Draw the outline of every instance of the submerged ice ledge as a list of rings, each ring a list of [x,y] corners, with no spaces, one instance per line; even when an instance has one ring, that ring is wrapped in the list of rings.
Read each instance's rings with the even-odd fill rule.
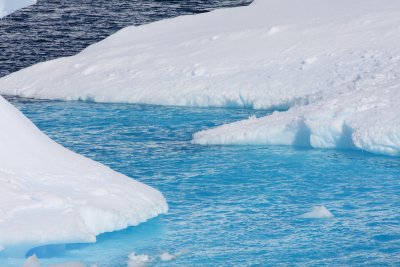
[[[24,256],[29,249],[41,245],[67,243],[94,242],[98,234],[117,230],[136,225],[167,211],[168,207],[162,194],[157,190],[114,171],[103,165],[81,156],[59,145],[46,136],[30,122],[27,118],[0,96],[0,239],[1,255],[12,256]]]

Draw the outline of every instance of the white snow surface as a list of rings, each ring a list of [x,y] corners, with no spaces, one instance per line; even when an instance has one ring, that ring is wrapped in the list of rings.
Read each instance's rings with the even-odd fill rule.
[[[35,127],[27,118],[0,96],[0,245],[3,249],[4,255],[22,255],[33,247],[50,244],[60,244],[80,242],[95,242],[97,234],[118,230],[138,224],[167,211],[166,201],[160,192],[150,187],[116,172],[101,164],[79,155],[57,144]]]
[[[300,216],[301,218],[310,219],[330,219],[334,217],[332,213],[324,206],[314,206],[309,212],[305,213]]]
[[[389,155],[400,155],[399,120],[400,102],[400,0],[341,0],[331,1],[309,0],[256,0],[251,6],[218,10],[209,13],[192,16],[184,16],[137,27],[128,27],[73,56],[40,63],[0,79],[0,93],[35,98],[139,103],[168,105],[214,107],[245,107],[257,109],[290,109],[265,118],[253,119],[195,134],[193,142],[200,144],[266,144],[299,145],[326,148],[357,148],[371,152]]]
[[[23,8],[37,3],[37,0],[0,0],[0,19],[18,10]]]

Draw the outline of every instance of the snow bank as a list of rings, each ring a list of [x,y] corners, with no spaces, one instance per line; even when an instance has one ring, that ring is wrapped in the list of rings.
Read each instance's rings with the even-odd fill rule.
[[[324,206],[314,206],[309,212],[305,213],[300,216],[301,218],[312,219],[327,219],[332,218],[334,217],[332,213]]]
[[[23,8],[37,3],[37,0],[0,0],[0,19],[18,10]]]
[[[47,244],[61,244],[74,242],[94,242],[98,234],[121,229],[138,224],[167,211],[167,205],[161,193],[150,187],[113,171],[105,166],[76,154],[57,144],[38,130],[34,125],[15,108],[0,96],[0,241],[0,246],[5,249],[1,252],[5,255],[22,255],[29,249],[36,246]]]
[[[400,101],[397,88],[400,81],[400,0],[345,0],[329,1],[307,0],[256,0],[251,6],[221,10],[194,16],[185,16],[137,27],[128,27],[74,56],[38,64],[0,79],[0,93],[27,97],[72,100],[83,100],[189,106],[245,107],[259,109],[277,108],[290,110],[284,113],[277,113],[269,117],[241,122],[194,135],[194,142],[201,144],[272,144],[295,145],[329,148],[357,148],[376,153],[399,155],[398,120]]]

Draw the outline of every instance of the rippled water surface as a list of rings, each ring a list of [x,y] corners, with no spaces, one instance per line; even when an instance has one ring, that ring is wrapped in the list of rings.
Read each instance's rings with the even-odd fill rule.
[[[270,112],[241,109],[207,109],[118,104],[101,104],[82,102],[37,101],[15,98],[10,100],[52,138],[71,149],[156,188],[163,192],[170,206],[170,212],[137,227],[100,236],[97,243],[52,246],[34,249],[30,254],[36,253],[44,264],[77,261],[107,267],[126,266],[129,253],[134,252],[150,256],[150,266],[400,266],[400,162],[398,158],[383,157],[354,151],[316,150],[285,147],[238,146],[199,146],[190,144],[192,134],[199,130],[255,115],[260,116]],[[0,22],[0,76],[44,60],[75,54],[88,45],[98,41],[125,26],[133,24],[137,25],[173,16],[203,12],[219,7],[249,4],[249,0],[168,1],[164,0],[133,1],[113,0],[106,1],[72,0],[39,0],[39,4],[15,13]],[[333,219],[311,220],[298,217],[316,205],[324,205],[335,215]],[[25,259],[6,259],[0,257],[0,267],[21,266]],[[165,252],[178,256],[173,261],[162,261],[159,256]]]
[[[210,11],[216,8],[230,7],[249,4],[252,0],[38,0],[38,4],[34,5],[12,14],[0,21],[0,77],[35,63],[60,57],[73,55],[89,45],[99,41],[124,27],[132,25],[138,25],[175,16],[193,14]]]
[[[199,146],[190,144],[191,135],[196,131],[216,125],[245,118],[253,114],[260,116],[269,112],[237,109],[207,109],[118,104],[102,104],[78,102],[37,101],[20,99],[10,99],[43,130],[60,143],[75,151],[110,166],[114,169],[155,187],[164,193],[170,205],[170,212],[142,225],[119,232],[102,235],[97,243],[33,250],[46,262],[81,261],[87,263],[96,263],[100,266],[126,266],[128,253],[134,252],[149,255],[151,259],[149,266],[368,266],[398,266],[400,262],[400,162],[398,158],[384,157],[353,151],[299,149],[287,147],[227,146]],[[324,205],[335,215],[333,219],[303,219],[298,217],[316,205]],[[162,262],[159,257],[163,252],[178,253],[178,257],[172,261]],[[19,260],[8,260],[10,266]]]

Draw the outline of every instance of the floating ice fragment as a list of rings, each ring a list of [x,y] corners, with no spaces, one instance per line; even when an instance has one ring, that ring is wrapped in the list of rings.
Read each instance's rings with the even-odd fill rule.
[[[127,262],[128,267],[141,267],[145,266],[148,262],[149,260],[149,256],[144,254],[138,255],[137,256],[135,252],[132,252],[128,257],[128,264]]]
[[[40,267],[41,265],[37,257],[35,256],[37,255],[33,255],[29,257],[28,257],[26,261],[23,266],[24,267]]]
[[[171,254],[168,252],[163,252],[160,256],[161,261],[170,261],[174,259],[175,259],[176,255]]]
[[[314,219],[323,219],[332,218],[334,217],[332,213],[324,206],[313,206],[310,212],[305,213],[300,216],[301,218]]]
[[[179,257],[187,252],[186,250],[182,250],[176,253],[172,254],[168,252],[167,251],[162,253],[160,256],[160,260],[163,261],[170,261],[176,259],[178,257]]]
[[[86,265],[82,263],[78,262],[65,262],[67,263],[53,264],[47,266],[49,267],[86,267]]]

